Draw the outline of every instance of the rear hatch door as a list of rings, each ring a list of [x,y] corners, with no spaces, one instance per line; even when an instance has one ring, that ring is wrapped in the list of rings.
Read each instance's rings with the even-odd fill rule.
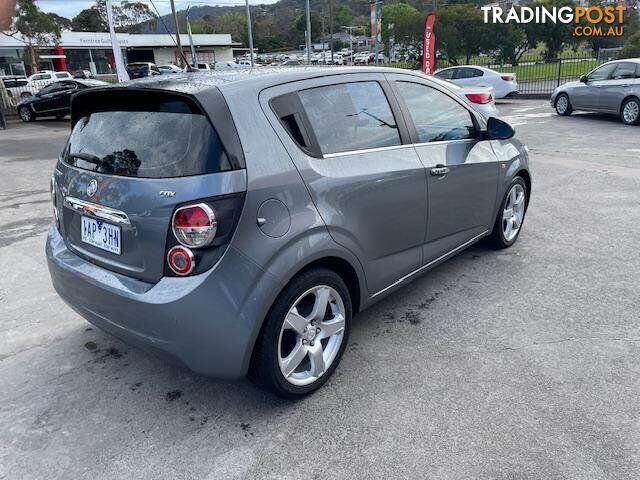
[[[245,173],[234,157],[229,155],[209,118],[196,101],[188,96],[160,91],[142,91],[123,89],[108,89],[74,102],[72,133],[59,161],[54,176],[59,199],[60,231],[68,247],[83,258],[111,270],[149,282],[156,282],[163,276],[168,238],[171,234],[171,220],[176,207],[192,201],[244,192],[246,185]]]

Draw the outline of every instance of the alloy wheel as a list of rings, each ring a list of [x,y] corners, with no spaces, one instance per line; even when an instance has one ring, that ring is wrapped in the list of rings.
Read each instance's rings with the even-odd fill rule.
[[[563,114],[567,111],[568,105],[569,104],[568,99],[565,95],[562,95],[557,99],[556,104],[556,109],[558,113],[562,115]]]
[[[640,113],[640,106],[638,102],[634,100],[631,100],[626,103],[623,110],[623,117],[625,122],[631,124],[636,122]]]
[[[344,337],[346,312],[343,300],[340,295],[334,288],[324,285],[320,285],[309,289],[296,300],[286,316],[280,332],[278,343],[278,361],[281,373],[289,383],[299,386],[307,385],[315,381],[325,373],[333,363],[337,356]]]
[[[31,112],[25,107],[24,107],[20,109],[20,116],[23,121],[28,122],[31,120]]]
[[[502,224],[503,234],[506,241],[510,242],[517,236],[523,221],[525,210],[525,191],[522,185],[516,184],[509,190],[503,211],[502,220]]]

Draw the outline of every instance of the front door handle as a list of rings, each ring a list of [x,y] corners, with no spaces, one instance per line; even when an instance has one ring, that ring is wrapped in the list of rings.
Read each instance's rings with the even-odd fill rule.
[[[449,168],[443,165],[437,165],[437,166],[433,168],[432,167],[430,171],[431,175],[436,176],[442,176],[447,174],[450,170]]]

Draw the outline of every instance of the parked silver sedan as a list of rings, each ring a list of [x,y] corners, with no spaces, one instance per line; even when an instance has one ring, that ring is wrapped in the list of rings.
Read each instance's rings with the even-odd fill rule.
[[[636,125],[640,123],[640,58],[634,58],[608,62],[596,68],[588,74],[581,77],[578,81],[570,82],[560,86],[555,90],[550,99],[551,105],[559,115],[565,116],[569,115],[575,110],[580,110],[615,114],[619,115],[623,123],[630,125]]]

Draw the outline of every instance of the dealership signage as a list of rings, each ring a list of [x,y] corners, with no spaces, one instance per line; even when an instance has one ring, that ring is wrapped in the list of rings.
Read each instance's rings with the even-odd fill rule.
[[[425,26],[423,34],[423,51],[422,72],[426,74],[433,74],[435,70],[435,35],[434,30],[435,18],[435,14],[431,13],[426,17]]]
[[[596,6],[588,7],[576,6],[552,7],[548,8],[544,6],[528,7],[512,7],[506,11],[497,6],[484,6],[480,8],[484,13],[484,23],[519,23],[523,24],[534,23],[538,24],[551,23],[575,24],[574,36],[621,36],[624,32],[624,17],[627,7],[623,6],[608,6],[602,7]]]

